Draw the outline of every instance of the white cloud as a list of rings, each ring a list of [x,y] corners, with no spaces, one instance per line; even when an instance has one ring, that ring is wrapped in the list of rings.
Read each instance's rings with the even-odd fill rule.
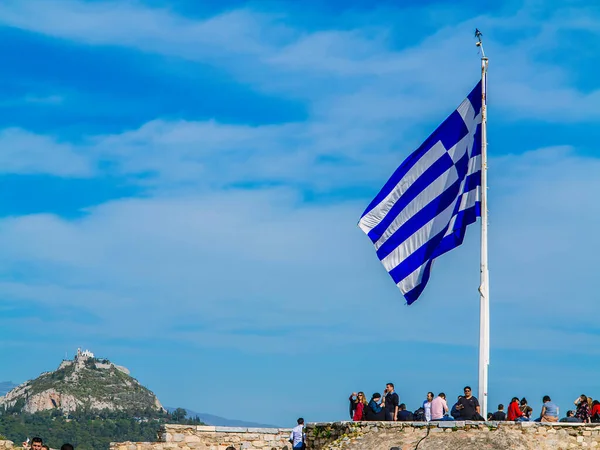
[[[52,137],[39,135],[17,128],[8,128],[0,131],[0,173],[27,174],[50,174],[68,177],[87,177],[93,174],[93,161],[76,150],[72,144],[59,142]]]
[[[394,17],[403,18],[405,9],[390,10],[369,14],[369,26],[339,27],[308,32],[292,24],[292,19],[284,14],[267,14],[248,9],[233,10],[213,17],[194,20],[183,17],[171,10],[151,8],[132,2],[85,2],[74,0],[11,0],[0,5],[0,22],[10,26],[93,45],[116,45],[164,55],[177,56],[214,65],[230,72],[240,80],[262,90],[308,101],[318,115],[329,114],[329,104],[334,114],[347,104],[346,113],[369,120],[372,114],[381,122],[379,106],[383,103],[386,111],[392,110],[392,118],[441,112],[448,101],[455,102],[454,93],[466,91],[478,75],[477,51],[473,45],[472,30],[477,26],[491,31],[485,37],[490,59],[490,99],[502,110],[504,119],[521,118],[554,122],[571,121],[589,122],[598,120],[600,110],[597,91],[581,91],[568,80],[585,70],[585,65],[562,65],[559,54],[572,55],[581,48],[581,42],[568,36],[571,31],[594,33],[600,20],[594,10],[565,5],[544,12],[541,22],[539,6],[527,1],[519,11],[495,16],[466,17],[453,25],[440,24],[419,42],[398,46],[395,40]],[[557,56],[548,59],[548,53],[558,51]],[[449,14],[441,7],[440,18]]]
[[[5,279],[13,267],[24,264],[31,268],[31,278],[18,283],[0,283],[0,294],[7,298],[66,305],[77,304],[101,319],[101,325],[88,327],[84,334],[99,334],[108,327],[115,338],[151,338],[156,326],[169,331],[170,337],[248,350],[257,345],[262,352],[309,346],[314,339],[327,346],[351,342],[419,340],[444,343],[451,328],[460,325],[462,332],[452,337],[455,345],[472,345],[477,332],[476,321],[464,322],[465,317],[476,317],[478,270],[476,226],[469,230],[466,245],[439,259],[424,297],[408,309],[355,224],[364,202],[304,205],[293,191],[279,189],[264,191],[234,191],[183,197],[159,196],[142,199],[118,200],[90,209],[85,217],[69,220],[50,215],[36,215],[0,220],[0,267]],[[586,339],[585,326],[593,326],[593,318],[582,313],[594,307],[594,299],[584,294],[598,290],[592,249],[600,247],[600,240],[589,227],[599,222],[600,212],[596,198],[600,161],[579,156],[566,149],[547,149],[491,161],[491,272],[495,348],[523,348],[523,332],[509,332],[513,326],[526,328],[529,347],[556,348],[564,337],[563,323],[580,324],[580,352],[595,352],[596,338]],[[401,336],[392,328],[356,330],[352,326],[357,317],[372,317],[375,309],[394,314]],[[448,324],[437,332],[421,333],[422,324],[430,319],[432,310]],[[288,325],[292,315],[301,327]]]

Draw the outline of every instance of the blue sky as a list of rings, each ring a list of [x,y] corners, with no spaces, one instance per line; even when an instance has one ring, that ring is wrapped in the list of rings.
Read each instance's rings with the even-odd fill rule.
[[[550,394],[565,412],[579,393],[600,397],[597,251],[600,246],[600,158],[600,82],[594,75],[598,70],[600,8],[586,1],[428,2],[354,1],[298,2],[7,0],[0,4],[0,39],[3,43],[0,103],[0,380],[24,381],[58,365],[61,358],[81,346],[127,367],[166,404],[235,418],[290,426],[300,414],[310,421],[346,419],[347,395],[354,390],[381,391],[388,380],[395,381],[402,400],[414,409],[430,390],[457,396],[465,384],[477,385],[478,299],[478,230],[472,226],[462,247],[438,259],[423,297],[409,308],[379,262],[369,241],[356,226],[359,216],[398,164],[457,106],[478,80],[480,63],[473,36],[475,26],[482,30],[490,59],[489,92],[491,329],[490,405],[508,402],[512,396],[527,396],[538,413],[542,395]]]

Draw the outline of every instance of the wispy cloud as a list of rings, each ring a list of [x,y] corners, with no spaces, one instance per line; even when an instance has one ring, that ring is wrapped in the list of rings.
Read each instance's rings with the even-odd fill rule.
[[[27,95],[23,100],[27,103],[39,104],[46,105],[57,105],[62,103],[64,99],[62,96],[58,95],[41,96],[35,95]]]
[[[314,104],[317,112],[328,114],[327,105],[332,101],[334,110],[345,97],[356,98],[363,107],[355,111],[368,119],[381,103],[392,100],[398,110],[417,113],[439,112],[439,105],[451,99],[447,93],[467,89],[467,84],[476,77],[477,55],[470,36],[475,25],[491,30],[486,40],[491,59],[491,78],[494,82],[490,95],[496,104],[513,117],[539,121],[594,121],[600,114],[597,90],[579,90],[567,77],[574,69],[557,63],[555,58],[548,58],[548,48],[559,45],[565,53],[581,48],[581,41],[567,33],[594,33],[600,20],[593,8],[583,9],[563,4],[539,20],[540,10],[532,3],[526,3],[519,11],[501,16],[466,17],[456,24],[442,26],[422,39],[407,46],[399,46],[395,40],[390,17],[403,15],[403,9],[387,10],[385,16],[370,15],[371,22],[368,27],[338,28],[310,31],[301,30],[285,13],[262,12],[250,9],[238,9],[203,19],[192,20],[179,15],[173,10],[152,8],[133,2],[84,2],[79,0],[11,1],[0,5],[0,21],[5,25],[87,44],[128,47],[146,52],[180,57],[220,67],[232,73],[241,81],[253,84],[258,89],[307,100]],[[420,99],[417,112],[403,106]]]
[[[88,156],[77,152],[72,144],[59,142],[51,137],[38,135],[18,128],[11,128],[0,131],[0,172],[14,174],[50,174],[68,177],[88,177],[94,173],[94,165]]]

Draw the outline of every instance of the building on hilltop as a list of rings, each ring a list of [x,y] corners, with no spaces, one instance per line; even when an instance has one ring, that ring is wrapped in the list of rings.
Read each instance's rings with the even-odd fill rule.
[[[90,358],[94,358],[94,354],[90,351],[86,349],[86,350],[82,352],[81,348],[78,348],[77,351],[76,359],[79,360],[84,360]]]

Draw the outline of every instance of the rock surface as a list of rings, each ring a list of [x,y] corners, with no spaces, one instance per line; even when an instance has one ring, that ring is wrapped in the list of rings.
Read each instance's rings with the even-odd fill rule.
[[[311,450],[388,450],[392,449],[403,450],[413,450],[418,446],[419,450],[477,450],[481,449],[494,450],[561,450],[600,447],[600,425],[593,424],[551,423],[475,422],[440,422],[422,423],[382,422],[339,422],[335,423],[309,424],[307,428],[307,448]]]

